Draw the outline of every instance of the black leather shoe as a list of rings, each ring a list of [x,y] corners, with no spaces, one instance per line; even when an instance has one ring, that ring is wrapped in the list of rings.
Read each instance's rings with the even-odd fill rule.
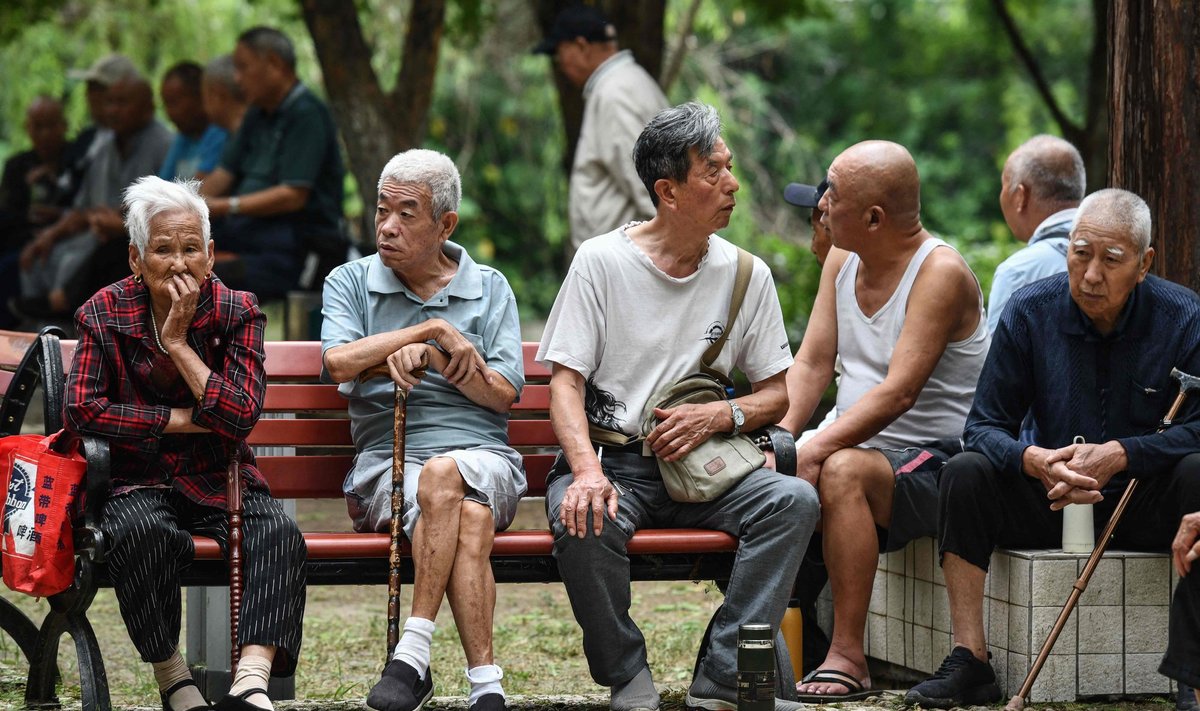
[[[423,707],[433,695],[432,671],[428,669],[424,677],[419,677],[417,670],[407,663],[394,658],[387,665],[382,673],[381,678],[371,690],[367,699],[367,706],[375,711],[417,711]]]
[[[493,693],[489,693],[482,696],[469,706],[469,711],[507,711],[505,698],[501,694]]]
[[[905,696],[904,703],[908,705],[920,705],[926,708],[940,708],[945,709],[964,706],[983,705],[999,701],[1002,695],[995,679],[994,671],[989,663],[978,660],[969,649],[960,646],[955,648],[931,677],[913,687]]]
[[[1198,702],[1193,688],[1181,682],[1178,685],[1177,697],[1175,705],[1176,711],[1200,711],[1200,702]]]

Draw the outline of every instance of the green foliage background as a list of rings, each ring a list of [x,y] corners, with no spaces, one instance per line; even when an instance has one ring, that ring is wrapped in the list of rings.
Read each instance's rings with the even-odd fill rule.
[[[700,7],[680,77],[668,94],[673,103],[696,98],[720,108],[742,188],[738,208],[725,235],[767,259],[775,273],[794,344],[802,333],[820,273],[808,251],[807,215],[782,203],[780,192],[788,181],[816,182],[837,152],[859,140],[883,137],[909,146],[922,173],[925,225],[963,250],[987,292],[995,265],[1018,247],[1009,234],[998,209],[999,171],[1007,152],[1031,135],[1056,129],[1008,44],[987,0],[820,0],[791,4],[764,0],[737,2],[704,1]],[[449,152],[463,172],[465,200],[457,238],[482,261],[493,263],[509,275],[526,320],[536,322],[548,311],[564,271],[563,242],[567,233],[563,132],[547,59],[527,53],[538,37],[531,6],[524,0],[451,0],[426,144]],[[230,50],[237,33],[259,22],[280,27],[297,42],[302,79],[321,91],[320,71],[297,5],[291,0],[76,0],[41,2],[14,0],[0,10],[0,156],[28,147],[22,126],[24,107],[41,92],[67,97],[72,128],[86,122],[82,87],[66,78],[65,69],[84,66],[108,51],[124,51],[157,81],[164,69],[182,58],[203,61]],[[1062,104],[1076,121],[1081,115],[1093,19],[1089,0],[1009,0],[1010,6]],[[382,78],[397,76],[407,3],[358,0],[361,23],[375,51],[375,67]],[[667,12],[668,47],[673,47],[686,1],[670,0]],[[348,189],[347,210],[355,215],[363,209]]]

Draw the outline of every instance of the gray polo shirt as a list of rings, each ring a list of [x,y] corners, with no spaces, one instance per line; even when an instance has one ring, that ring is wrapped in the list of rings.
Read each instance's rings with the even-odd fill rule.
[[[425,302],[409,290],[376,254],[339,266],[325,280],[323,302],[322,351],[371,335],[404,328],[435,318],[445,319],[471,341],[489,366],[512,384],[519,396],[524,384],[518,312],[513,293],[503,274],[490,267],[476,264],[460,245],[447,241],[442,251],[460,266],[448,285]],[[508,444],[507,418],[471,401],[432,368],[408,398],[406,447],[414,450],[459,448],[486,444]],[[380,377],[365,383],[341,383],[338,391],[349,400],[352,435],[358,452],[392,448],[393,384]]]

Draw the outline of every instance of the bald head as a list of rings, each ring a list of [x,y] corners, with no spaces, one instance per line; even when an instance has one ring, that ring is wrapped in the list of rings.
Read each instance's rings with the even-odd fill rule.
[[[1000,201],[1001,210],[1010,229],[1018,240],[1028,241],[1041,223],[1057,212],[1078,206],[1085,192],[1086,176],[1083,160],[1077,149],[1064,139],[1048,135],[1040,135],[1028,140],[1011,153],[1006,161],[1002,175]]]
[[[1085,167],[1079,151],[1069,142],[1056,136],[1039,135],[1025,142],[1011,153],[1004,166],[1010,192],[1016,190],[1019,185],[1027,185],[1034,200],[1068,207],[1077,206],[1084,196],[1086,181]]]
[[[884,234],[910,235],[920,231],[920,180],[913,157],[902,145],[886,141],[864,141],[848,148],[833,161],[828,173],[829,187],[822,201],[822,209],[836,212],[827,219],[835,244],[848,249],[851,238],[861,230],[882,230]]]

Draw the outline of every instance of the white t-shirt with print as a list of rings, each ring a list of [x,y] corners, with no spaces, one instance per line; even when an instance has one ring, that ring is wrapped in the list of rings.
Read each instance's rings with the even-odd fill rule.
[[[576,254],[550,314],[536,358],[542,364],[556,363],[579,372],[587,382],[585,409],[589,421],[603,427],[637,435],[645,403],[663,385],[697,371],[704,351],[724,330],[736,273],[737,247],[715,234],[709,237],[709,248],[696,273],[677,279],[659,270],[624,232],[632,223],[584,242]],[[736,367],[755,383],[787,370],[792,360],[777,294],[768,266],[755,256],[749,287],[731,333],[713,367],[726,374]]]

